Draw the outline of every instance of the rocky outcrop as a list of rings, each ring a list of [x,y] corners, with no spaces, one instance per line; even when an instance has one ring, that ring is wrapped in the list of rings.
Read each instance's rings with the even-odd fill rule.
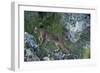
[[[32,48],[34,51],[38,46],[36,40],[34,36],[26,32],[24,34],[24,41],[25,47]]]
[[[38,46],[34,37],[35,36],[33,36],[30,34],[26,32],[24,34],[24,46],[25,44],[24,49],[24,61],[39,61],[40,60],[38,56],[36,55],[36,51],[34,50],[36,50]]]
[[[81,35],[86,28],[90,27],[90,14],[74,13],[65,13],[63,16],[63,20],[65,28],[67,31],[66,33],[69,40],[74,43],[78,41],[79,40]],[[86,31],[90,32],[87,30],[86,30]]]
[[[24,61],[40,61],[39,57],[37,56],[35,52],[31,51],[31,48],[24,48]]]

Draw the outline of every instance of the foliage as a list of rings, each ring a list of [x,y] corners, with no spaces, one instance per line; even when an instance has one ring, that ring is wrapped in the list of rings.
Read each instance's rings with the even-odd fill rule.
[[[53,33],[56,34],[62,35],[63,31],[64,33],[64,28],[63,30],[64,26],[62,24],[60,18],[61,20],[61,15],[63,14],[59,13],[49,13],[51,12],[45,13],[47,12],[43,13],[45,12],[37,12],[25,11],[24,16],[25,16],[24,19],[25,24],[24,28],[25,26],[25,31],[30,32],[28,33],[35,34],[33,32],[35,27],[39,28],[37,29],[42,29],[40,28],[44,29],[48,29],[48,31]]]

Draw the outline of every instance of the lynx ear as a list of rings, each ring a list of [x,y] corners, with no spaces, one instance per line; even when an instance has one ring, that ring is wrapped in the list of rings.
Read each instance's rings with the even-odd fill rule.
[[[37,27],[35,27],[33,31],[36,33],[37,33]]]
[[[37,27],[35,27],[34,30],[37,30]]]

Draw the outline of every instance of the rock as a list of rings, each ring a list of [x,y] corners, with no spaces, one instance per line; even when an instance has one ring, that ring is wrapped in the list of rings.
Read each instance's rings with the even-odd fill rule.
[[[68,54],[64,55],[63,59],[78,59],[78,56],[73,54]]]
[[[48,57],[44,57],[43,60],[45,61],[49,61],[51,59]]]
[[[63,51],[59,51],[59,52],[54,53],[54,58],[53,56],[54,60],[61,60],[74,59],[78,59],[79,57],[77,55],[68,53],[64,53]]]
[[[24,42],[26,43],[24,43],[26,47],[31,48],[33,48],[35,50],[38,46],[36,40],[34,36],[26,32],[24,34]]]
[[[66,34],[69,36],[67,36],[70,41],[74,43],[78,41],[79,40],[82,33],[85,28],[90,27],[90,14],[86,14],[74,13],[66,13],[68,14],[64,14],[63,18],[65,29],[67,30]],[[90,30],[90,29],[89,28],[89,30]]]
[[[31,48],[25,48],[24,51],[24,61],[27,61],[25,62],[30,61],[40,61],[39,57],[34,53],[36,52],[31,51]]]
[[[61,51],[54,53],[54,59],[57,60],[62,60],[64,55]]]

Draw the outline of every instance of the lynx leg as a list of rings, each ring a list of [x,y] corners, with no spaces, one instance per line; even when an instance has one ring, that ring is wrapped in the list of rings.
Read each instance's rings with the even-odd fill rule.
[[[55,42],[55,44],[57,48],[55,51],[55,52],[59,51],[60,47],[59,49],[59,44]]]

